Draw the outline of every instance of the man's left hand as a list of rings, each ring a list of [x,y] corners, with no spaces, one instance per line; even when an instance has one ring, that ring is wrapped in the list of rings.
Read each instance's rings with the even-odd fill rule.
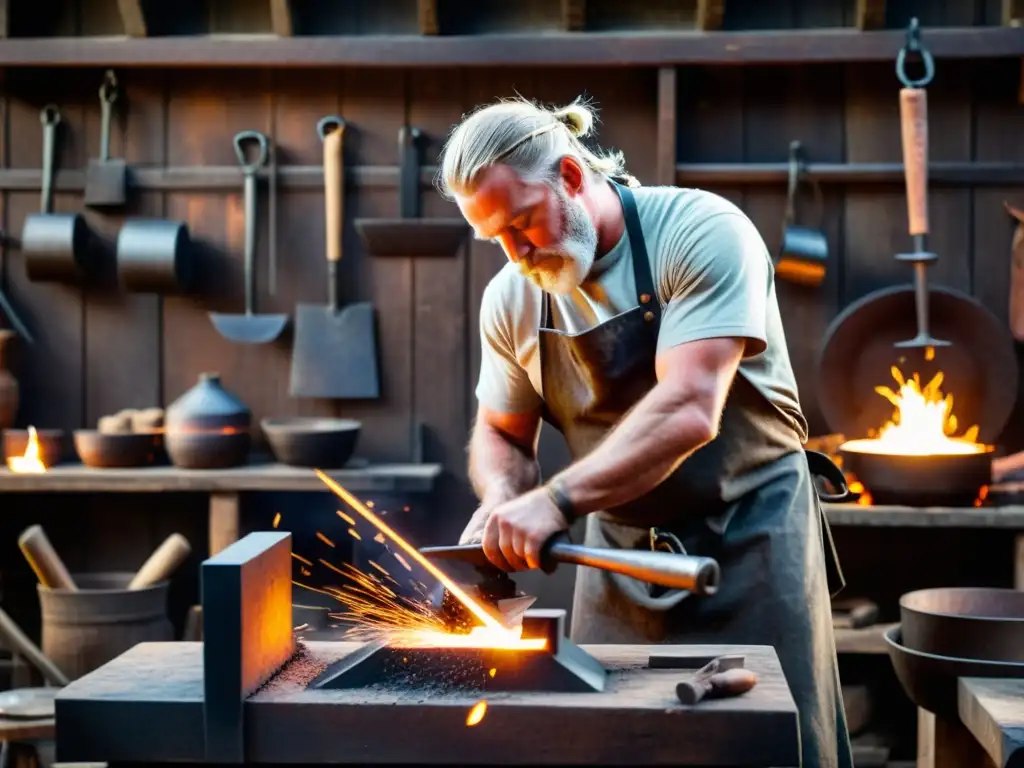
[[[485,554],[494,565],[507,571],[518,571],[540,567],[540,555],[543,546],[551,536],[568,528],[568,521],[542,486],[496,507],[491,513],[485,526],[482,543]]]

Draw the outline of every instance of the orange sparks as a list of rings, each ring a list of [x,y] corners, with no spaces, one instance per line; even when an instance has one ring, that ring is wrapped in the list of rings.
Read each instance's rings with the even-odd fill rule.
[[[487,710],[487,704],[486,700],[481,700],[474,705],[469,712],[466,721],[466,725],[469,727],[474,726],[481,722]]]
[[[364,505],[368,508],[372,508],[371,509],[375,507],[375,503],[371,500],[367,500]]]
[[[342,519],[350,526],[355,526],[355,519],[346,514],[342,510],[337,510],[337,515]]]
[[[491,668],[488,673],[491,678],[494,678],[496,674],[496,668]]]
[[[392,578],[389,572],[373,560],[368,560],[369,564],[376,569],[389,578]]]
[[[315,536],[326,544],[331,547],[335,547],[335,543],[324,534],[321,532],[317,531]]]
[[[408,543],[355,497],[324,473],[318,469],[315,471],[322,481],[337,495],[343,499],[361,516],[373,525],[434,577],[486,627],[510,640],[518,640],[517,634],[505,627],[446,574],[427,559],[414,547]]]
[[[294,552],[291,553],[293,558],[304,564],[308,566],[312,566],[313,564],[311,561],[301,556]]]
[[[272,524],[272,527],[276,529],[279,525],[282,518],[280,511],[279,513],[275,513]]]
[[[349,535],[358,540],[361,540],[361,537],[353,528],[349,528],[347,532]]]
[[[407,570],[411,572],[412,569],[408,562],[397,553],[392,553],[395,559]]]
[[[383,544],[387,540],[383,533],[378,533],[373,539],[375,542]]]

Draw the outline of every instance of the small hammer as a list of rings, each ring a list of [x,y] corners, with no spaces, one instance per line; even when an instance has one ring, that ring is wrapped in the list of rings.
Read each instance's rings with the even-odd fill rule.
[[[678,683],[676,687],[677,697],[682,704],[690,706],[695,705],[703,699],[721,698],[741,695],[752,689],[757,683],[758,679],[755,673],[744,668],[745,658],[742,654],[718,656],[696,672],[692,679]]]

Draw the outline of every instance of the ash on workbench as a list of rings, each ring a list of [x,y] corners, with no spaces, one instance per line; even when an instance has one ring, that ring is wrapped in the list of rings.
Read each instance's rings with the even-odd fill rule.
[[[301,642],[296,642],[294,654],[278,672],[266,681],[256,692],[258,693],[271,688],[280,687],[300,689],[304,688],[314,679],[323,672],[330,663],[319,656],[310,652],[308,646]]]

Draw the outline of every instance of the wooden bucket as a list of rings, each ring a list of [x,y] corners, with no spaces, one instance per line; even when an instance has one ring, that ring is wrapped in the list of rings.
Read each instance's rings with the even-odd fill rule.
[[[41,613],[41,649],[71,681],[98,668],[141,642],[173,640],[173,627],[167,615],[168,589],[169,583],[165,581],[144,589],[126,590],[135,573],[97,573],[74,575],[78,590],[50,589],[38,584]]]

